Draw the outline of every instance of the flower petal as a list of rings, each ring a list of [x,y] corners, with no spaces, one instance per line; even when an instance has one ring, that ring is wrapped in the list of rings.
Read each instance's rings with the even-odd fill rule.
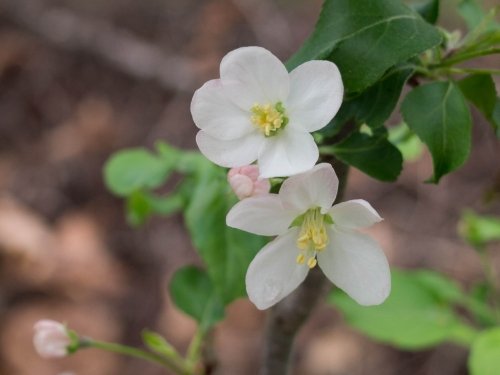
[[[337,67],[334,63],[327,61],[309,61],[295,68],[290,74],[290,93],[285,105],[290,119],[290,126],[299,126],[310,132],[316,131],[326,126],[335,115],[340,107],[343,97],[343,84],[340,73]]]
[[[337,194],[339,182],[334,170],[330,164],[326,163],[322,163],[317,165],[312,169],[304,173],[291,177],[284,181],[280,190],[279,194],[285,208],[293,208],[303,212],[310,208],[317,206],[321,207],[321,212],[326,213],[331,207]]]
[[[264,138],[260,133],[256,132],[250,133],[242,137],[231,140],[222,140],[215,138],[201,130],[196,134],[196,142],[202,154],[214,163],[224,167],[238,167],[250,164],[256,160],[260,148],[261,148]]]
[[[279,235],[285,233],[293,221],[298,215],[294,210],[285,210],[282,206],[280,198],[277,194],[267,194],[262,196],[249,197],[239,202],[231,208],[226,218],[226,224],[231,227],[260,235],[269,236]]]
[[[256,306],[260,310],[266,309],[277,303],[293,291],[305,278],[309,270],[307,266],[296,264],[296,257],[298,253],[296,245],[296,241],[299,232],[298,228],[293,228],[265,246],[256,256],[251,263],[247,271],[246,278],[246,287],[249,298]]]
[[[325,274],[335,285],[343,290],[359,304],[366,306],[381,304],[389,295],[391,287],[390,272],[387,258],[377,243],[368,235],[331,228],[328,233],[330,242],[326,249],[318,254],[318,264]]]
[[[269,51],[260,47],[242,47],[230,52],[222,59],[220,67],[220,75],[227,97],[244,110],[249,110],[255,103],[264,104],[275,104],[286,99],[289,92],[289,75],[283,63]]]
[[[225,96],[222,84],[220,80],[216,79],[207,82],[194,93],[191,103],[191,113],[196,126],[204,131],[211,136],[219,139],[228,140],[241,137],[251,132],[255,129],[250,120],[250,112],[244,111],[238,107]]]
[[[258,156],[258,162],[262,178],[267,178],[294,175],[308,170],[312,168],[318,159],[319,153],[317,146],[312,136],[303,130],[290,128],[288,127],[275,136],[266,138],[265,142]]]
[[[372,206],[366,201],[361,199],[357,199],[340,203],[333,206],[329,211],[330,214],[336,225],[343,227],[354,229],[359,228],[368,227],[383,220]]]

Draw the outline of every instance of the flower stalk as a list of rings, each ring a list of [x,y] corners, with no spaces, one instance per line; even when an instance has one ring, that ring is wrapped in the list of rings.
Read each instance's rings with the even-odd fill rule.
[[[95,340],[88,338],[82,338],[80,341],[80,348],[94,348],[141,359],[150,362],[155,363],[170,370],[179,375],[189,375],[193,374],[189,366],[184,362],[182,358],[177,358],[173,356],[169,357],[154,353],[149,352],[136,348],[116,343],[107,342]]]

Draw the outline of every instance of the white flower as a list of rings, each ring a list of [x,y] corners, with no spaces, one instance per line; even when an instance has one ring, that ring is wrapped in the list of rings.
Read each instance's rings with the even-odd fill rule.
[[[34,324],[34,337],[33,341],[35,348],[39,355],[45,358],[58,358],[66,356],[68,353],[68,348],[71,343],[71,339],[65,326],[58,322],[50,320],[40,320]]]
[[[235,194],[240,200],[251,196],[255,196],[269,193],[271,185],[268,179],[263,178],[259,178],[259,169],[257,165],[246,166],[230,169],[227,176],[230,185]]]
[[[209,81],[194,93],[191,105],[191,112],[195,123],[200,130],[195,138],[202,153],[213,162],[224,167],[238,167],[251,164],[257,159],[260,168],[261,176],[265,178],[293,175],[311,169],[319,158],[318,149],[310,133],[319,130],[328,124],[340,107],[343,95],[343,85],[339,71],[335,64],[327,61],[309,61],[297,67],[289,74],[284,66],[272,53],[261,47],[243,47],[228,53],[220,63],[220,79]]]
[[[226,221],[229,226],[260,235],[278,237],[261,249],[249,266],[246,276],[246,286],[249,299],[260,309],[265,309],[275,304],[292,292],[305,278],[310,268],[318,265],[329,279],[361,305],[374,305],[382,303],[390,293],[390,272],[387,260],[383,252],[376,242],[368,236],[355,230],[369,226],[382,220],[369,203],[363,200],[351,200],[332,206],[338,191],[338,179],[331,165],[324,163],[316,166],[310,171],[288,178],[283,184],[278,194],[270,194],[263,196],[248,198],[237,203],[228,213]]]

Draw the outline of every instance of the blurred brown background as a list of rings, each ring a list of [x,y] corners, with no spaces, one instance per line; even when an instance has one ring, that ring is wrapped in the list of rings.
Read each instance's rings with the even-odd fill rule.
[[[183,148],[195,148],[195,130],[188,110],[192,92],[208,79],[218,76],[218,65],[225,52],[243,45],[262,45],[284,60],[294,52],[312,29],[321,5],[321,0],[142,0],[0,0],[0,375],[52,375],[68,371],[80,375],[158,375],[165,372],[155,366],[91,349],[62,360],[41,360],[31,344],[33,322],[44,317],[64,321],[79,332],[97,338],[140,346],[140,330],[145,327],[161,332],[183,351],[194,331],[194,323],[171,305],[166,290],[171,274],[181,265],[199,262],[178,216],[153,220],[139,230],[131,229],[125,222],[122,202],[104,189],[101,170],[104,162],[117,149],[135,146],[151,146],[158,138]],[[470,159],[462,170],[444,178],[438,187],[421,183],[431,174],[431,160],[426,153],[419,162],[407,164],[397,184],[381,184],[353,169],[350,177],[347,197],[368,199],[386,220],[372,230],[395,266],[436,268],[467,285],[482,278],[479,261],[474,252],[456,237],[456,222],[465,207],[499,215],[500,148],[490,128],[475,111],[474,146]],[[295,360],[296,374],[328,375],[465,374],[466,350],[450,344],[419,353],[402,352],[367,340],[346,326],[339,315],[323,305],[300,334]],[[220,374],[254,375],[258,364],[265,313],[259,312],[244,299],[230,306],[227,319],[216,329],[215,340]],[[449,3],[441,19],[450,28],[464,27],[450,9]],[[498,60],[484,59],[482,64],[498,66]]]

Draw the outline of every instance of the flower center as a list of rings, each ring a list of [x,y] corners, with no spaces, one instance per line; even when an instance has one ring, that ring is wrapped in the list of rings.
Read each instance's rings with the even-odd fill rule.
[[[299,235],[297,241],[297,246],[300,250],[300,252],[296,259],[297,264],[303,264],[307,262],[308,268],[314,268],[317,263],[316,255],[324,249],[328,243],[328,238],[324,223],[326,215],[321,214],[319,207],[310,209],[304,214]]]
[[[285,113],[285,109],[281,102],[279,102],[274,105],[268,104],[262,105],[258,103],[255,103],[250,110],[252,114],[251,118],[251,122],[259,128],[266,137],[276,135],[279,130],[284,128],[288,123],[289,120]]]

